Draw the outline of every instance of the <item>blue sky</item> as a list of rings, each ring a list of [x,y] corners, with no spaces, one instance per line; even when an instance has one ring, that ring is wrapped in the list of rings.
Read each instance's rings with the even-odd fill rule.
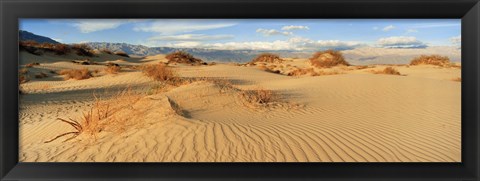
[[[460,46],[461,19],[365,19],[361,20],[347,19],[202,19],[92,19],[21,19],[19,23],[20,29],[52,38],[63,43],[104,42],[139,44],[152,47],[161,46],[199,48],[226,49],[296,50],[325,49],[331,48],[338,49],[352,49],[358,47],[365,46],[395,48],[423,48],[429,46]]]

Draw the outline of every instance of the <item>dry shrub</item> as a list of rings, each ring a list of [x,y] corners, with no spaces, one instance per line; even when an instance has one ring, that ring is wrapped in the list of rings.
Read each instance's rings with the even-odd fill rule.
[[[79,70],[77,69],[68,69],[60,70],[58,73],[58,74],[63,75],[65,80],[73,79],[78,80],[88,79],[92,77],[92,75],[90,71],[86,68],[84,68]]]
[[[155,64],[153,65],[146,65],[141,68],[143,73],[147,76],[151,78],[156,81],[163,81],[168,82],[177,80],[177,76],[176,76],[174,71],[169,67],[163,64]]]
[[[453,78],[452,81],[461,82],[462,78],[461,80],[461,77],[456,77],[458,78]]]
[[[71,49],[68,45],[62,44],[54,44],[51,48],[52,51],[57,55],[64,55],[70,52],[71,50]]]
[[[243,90],[241,94],[243,98],[250,103],[257,104],[265,105],[269,103],[275,102],[277,100],[277,96],[273,91],[264,89],[258,89],[256,90]]]
[[[310,61],[312,65],[318,68],[329,68],[334,66],[343,65],[348,66],[350,65],[344,58],[341,52],[340,51],[332,50],[327,50],[325,51],[320,51],[315,53],[311,59],[310,57]]]
[[[40,79],[48,77],[48,75],[43,72],[41,72],[39,73],[34,76],[36,79]]]
[[[201,65],[205,64],[203,61],[203,60],[196,58],[192,55],[184,51],[176,51],[166,55],[166,59],[168,59],[168,63],[178,63],[196,65]]]
[[[386,68],[380,71],[371,71],[375,74],[380,74],[395,75],[401,75],[401,73],[399,71],[392,67],[386,67]]]
[[[303,69],[299,68],[301,69],[296,69],[292,71],[287,74],[289,76],[299,76],[308,74],[312,75],[316,73],[313,68],[309,68]]]
[[[120,66],[109,66],[103,70],[106,71],[104,72],[111,74],[118,74],[116,73],[120,72],[121,68]]]
[[[119,52],[115,52],[114,54],[119,56],[126,57],[130,57],[127,53],[120,51]]]
[[[285,61],[278,56],[278,55],[270,53],[263,53],[259,55],[252,60],[251,63],[263,62],[272,63],[281,63]]]
[[[368,68],[372,68],[375,66],[361,65],[359,66],[354,67],[358,70],[367,69]]]
[[[72,48],[70,49],[75,50],[76,54],[80,56],[85,56],[92,57],[94,55],[93,51],[90,46],[89,46],[85,44],[75,44],[70,47]]]
[[[101,51],[100,52],[108,54],[113,54],[113,52],[108,49],[104,48],[99,50]]]
[[[421,55],[421,56],[414,58],[410,63],[410,65],[433,65],[445,67],[450,65],[450,61],[448,57],[447,56],[433,55]]]
[[[131,89],[127,89],[115,95],[114,95],[112,99],[103,100],[99,99],[94,93],[94,102],[91,106],[89,111],[84,112],[80,118],[76,119],[68,118],[70,119],[56,118],[60,121],[68,124],[75,130],[66,132],[44,142],[45,143],[49,143],[55,140],[65,136],[72,135],[63,141],[64,142],[75,138],[81,134],[86,134],[95,138],[96,140],[98,132],[105,131],[123,131],[129,128],[132,124],[131,118],[135,118],[135,116],[129,117],[127,118],[117,114],[128,109],[132,110],[133,108],[130,106],[142,98],[142,96],[131,91]]]

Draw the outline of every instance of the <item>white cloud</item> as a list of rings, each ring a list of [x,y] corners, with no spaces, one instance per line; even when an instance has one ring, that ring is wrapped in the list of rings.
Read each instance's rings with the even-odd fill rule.
[[[353,49],[360,46],[364,46],[364,44],[357,42],[350,41],[328,40],[320,40],[316,41],[305,38],[299,37],[294,37],[287,40],[278,40],[269,42],[267,41],[238,42],[216,43],[203,44],[199,42],[185,42],[169,44],[166,46],[189,48],[206,48],[211,49],[234,50],[297,50],[301,51],[329,49],[335,49],[340,50]]]
[[[406,33],[408,34],[409,33],[416,33],[419,31],[416,29],[407,29]]]
[[[189,42],[196,41],[209,41],[218,40],[231,39],[235,37],[232,35],[215,35],[195,34],[183,34],[181,35],[173,35],[157,36],[149,38],[149,40],[171,41],[191,41]]]
[[[113,29],[119,27],[119,26],[128,22],[130,21],[125,20],[101,20],[95,19],[97,20],[79,20],[75,21],[72,25],[77,28],[80,32],[85,33],[90,33],[92,32],[105,30],[109,29]]]
[[[389,31],[395,28],[395,26],[391,25],[384,27],[382,30],[386,32],[387,31]]]
[[[461,35],[457,35],[459,36],[452,37],[450,38],[450,42],[455,45],[460,45],[461,43]]]
[[[381,46],[379,47],[390,48],[424,48],[428,46],[424,43],[418,40],[414,37],[410,36],[411,37],[403,36],[395,36],[393,37],[382,38],[378,40],[377,41],[377,45]]]
[[[144,24],[140,24],[134,27],[134,31],[153,32],[164,34],[173,34],[193,32],[195,31],[215,29],[228,27],[236,25],[233,23],[216,23],[212,21],[199,21],[177,20],[171,20],[173,21],[152,22]]]
[[[307,26],[302,26],[291,25],[287,26],[284,26],[280,29],[285,31],[300,30],[309,30],[309,27]]]
[[[378,28],[380,27],[376,27],[376,26],[371,29],[376,30],[380,29]]]
[[[260,28],[256,30],[257,33],[261,33],[267,36],[276,35],[280,35],[289,36],[294,34],[292,32],[284,31],[280,31],[273,29],[264,29]]]

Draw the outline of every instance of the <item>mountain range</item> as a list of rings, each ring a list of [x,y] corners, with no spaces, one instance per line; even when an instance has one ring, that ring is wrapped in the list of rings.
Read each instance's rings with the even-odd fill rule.
[[[95,49],[107,49],[115,52],[122,51],[130,55],[137,56],[146,56],[160,54],[167,54],[176,51],[185,51],[205,61],[232,62],[247,62],[252,60],[258,54],[267,52],[277,54],[282,57],[297,58],[308,58],[315,52],[304,52],[288,50],[267,51],[249,50],[224,50],[197,48],[185,48],[163,47],[149,47],[141,45],[136,45],[124,43],[94,42],[84,43]],[[436,54],[449,57],[452,61],[457,62],[461,61],[461,51],[459,47],[451,46],[431,46],[424,48],[386,48],[366,46],[348,50],[341,50],[348,62],[359,65],[372,64],[402,64],[409,63],[411,59],[417,56],[422,55]],[[46,42],[51,43],[60,43],[48,37],[38,35],[25,31],[19,30],[20,40],[33,40],[42,43]]]

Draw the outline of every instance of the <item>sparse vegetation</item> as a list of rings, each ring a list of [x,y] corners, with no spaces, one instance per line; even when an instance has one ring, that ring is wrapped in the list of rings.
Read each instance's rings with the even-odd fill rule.
[[[122,118],[116,114],[122,111],[125,111],[125,109],[132,109],[131,105],[138,101],[142,96],[139,94],[134,93],[131,89],[127,89],[115,95],[112,99],[106,100],[100,100],[94,93],[94,104],[92,104],[89,111],[84,112],[82,116],[78,119],[71,119],[67,120],[62,118],[56,118],[60,121],[68,124],[75,129],[72,131],[66,132],[44,142],[45,143],[49,143],[62,137],[72,135],[62,142],[65,142],[75,138],[81,134],[87,134],[94,137],[96,139],[98,132],[109,130],[110,131],[123,131],[128,129],[129,123],[128,125],[129,118]]]
[[[281,59],[278,55],[270,53],[263,53],[259,55],[252,60],[251,63],[263,62],[272,63],[281,63],[285,61],[286,60]]]
[[[146,65],[141,68],[143,73],[147,76],[151,78],[156,81],[167,81],[165,82],[173,81],[177,80],[177,76],[176,76],[174,71],[169,67],[163,64],[156,64],[152,65]]]
[[[205,64],[203,61],[203,60],[196,58],[192,55],[184,51],[176,51],[166,55],[166,59],[168,59],[168,63],[178,63],[194,65],[201,65]]]
[[[92,77],[92,75],[90,71],[88,69],[84,68],[79,70],[77,69],[68,69],[60,70],[58,73],[58,74],[63,75],[65,80],[73,79],[78,80],[88,79]]]
[[[380,71],[371,71],[375,74],[380,74],[395,75],[402,75],[398,70],[392,67],[386,67],[386,68]]]
[[[350,65],[344,58],[341,52],[340,51],[332,50],[328,50],[324,51],[320,51],[315,53],[311,59],[310,57],[310,63],[314,66],[318,68],[328,68],[340,65],[348,66]]]
[[[447,56],[433,55],[421,55],[421,56],[414,58],[410,63],[410,65],[434,65],[438,66],[445,67],[450,65],[450,61],[448,57]]]
[[[292,71],[287,74],[289,76],[299,76],[308,74],[312,75],[316,74],[316,73],[313,68],[298,68],[300,69],[296,69]]]
[[[37,55],[41,55],[45,52],[52,52],[56,54],[57,55],[65,55],[69,53],[73,50],[77,55],[81,56],[85,56],[92,57],[94,54],[92,50],[88,45],[84,44],[79,44],[71,45],[56,43],[58,44],[48,43],[38,43],[34,41],[21,41],[20,40],[19,45],[20,50],[24,50],[30,53]]]
[[[120,72],[121,68],[120,66],[106,66],[108,67],[104,69],[104,71],[110,74],[118,74],[116,73]]]
[[[256,104],[265,105],[269,103],[275,102],[278,97],[277,96],[273,91],[264,89],[257,89],[255,90],[243,90],[241,94],[243,98],[250,103]]]
[[[108,54],[110,54],[110,55],[114,53],[110,50],[105,48],[101,49],[100,48],[100,52]]]

